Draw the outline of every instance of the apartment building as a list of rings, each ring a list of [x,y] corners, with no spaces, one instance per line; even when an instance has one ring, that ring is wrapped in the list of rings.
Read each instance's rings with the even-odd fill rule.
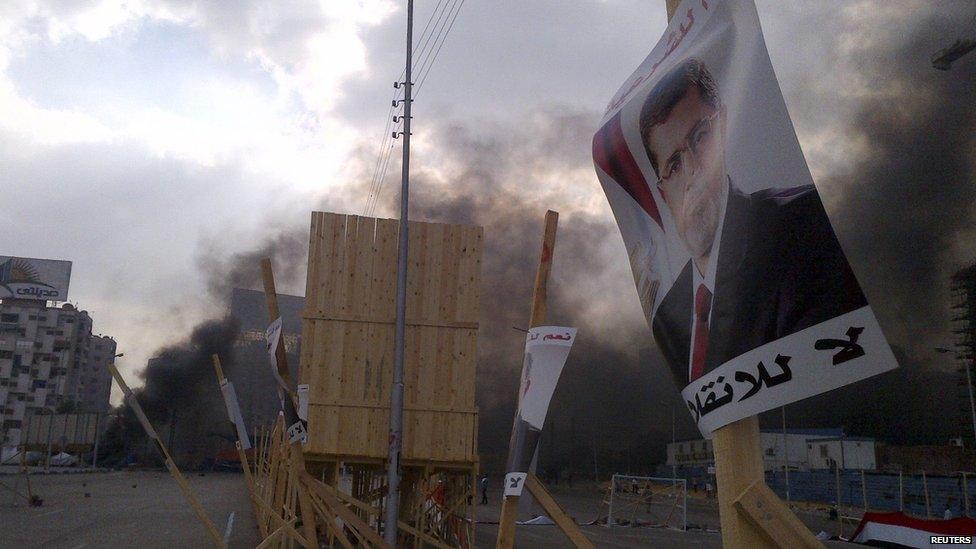
[[[0,303],[0,446],[12,446],[19,443],[28,417],[33,414],[66,411],[107,413],[111,380],[107,365],[114,361],[116,343],[112,338],[92,334],[93,321],[88,312],[67,303],[48,307],[49,302],[40,300],[5,298]]]

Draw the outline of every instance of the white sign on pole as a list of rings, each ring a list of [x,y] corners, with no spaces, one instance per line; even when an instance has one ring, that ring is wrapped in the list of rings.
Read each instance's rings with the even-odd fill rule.
[[[524,472],[515,472],[506,474],[504,488],[504,497],[513,496],[520,496],[524,488],[525,480],[528,474]]]
[[[529,423],[533,428],[541,430],[543,428],[551,399],[576,335],[576,328],[545,326],[530,329],[526,341],[526,348],[519,393],[518,412],[519,417]]]
[[[309,394],[310,384],[300,384],[297,386],[298,406],[297,415],[304,421],[308,422],[309,398]]]
[[[576,328],[553,326],[543,326],[530,329],[526,337],[526,345],[519,394],[518,405],[510,443],[508,462],[508,472],[528,472],[544,425],[550,402],[576,336]]]
[[[220,384],[220,389],[223,397],[230,421],[234,424],[242,449],[246,450],[252,448],[234,387],[233,383],[225,378]]]
[[[273,374],[279,385],[286,393],[290,393],[290,389],[284,381],[279,373],[278,369],[277,352],[278,348],[281,343],[282,325],[282,319],[279,317],[272,322],[266,330],[267,351],[269,356]]]

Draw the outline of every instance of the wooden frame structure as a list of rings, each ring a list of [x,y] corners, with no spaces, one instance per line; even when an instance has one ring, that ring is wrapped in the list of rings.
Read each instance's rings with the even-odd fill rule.
[[[301,361],[301,381],[310,385],[309,417],[310,429],[315,432],[306,451],[313,456],[332,457],[352,456],[382,460],[387,457],[388,439],[389,390],[392,376],[397,221],[314,212],[312,221]],[[403,461],[424,464],[429,462],[467,464],[477,461],[476,435],[477,411],[474,405],[474,372],[476,363],[482,228],[457,225],[410,222],[405,379],[405,408]]]
[[[288,443],[283,420],[258,434],[253,466],[244,451],[239,453],[265,545],[314,547],[319,532],[330,545],[387,547],[378,532],[384,529],[389,413],[388,397],[392,378],[397,221],[315,212],[312,216],[300,380],[309,385],[308,444]],[[481,227],[412,222],[410,228],[403,459],[398,546],[473,547],[475,530],[470,511],[478,469],[478,412],[474,404],[474,376],[476,363],[483,231]],[[265,260],[263,268],[271,318],[277,318],[277,302],[270,262]],[[277,355],[278,371],[291,388],[284,355]],[[222,378],[218,360],[214,358],[218,379]]]

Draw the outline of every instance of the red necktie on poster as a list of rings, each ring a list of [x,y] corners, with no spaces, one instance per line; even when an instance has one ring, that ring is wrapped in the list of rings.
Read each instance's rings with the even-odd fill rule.
[[[708,290],[704,284],[700,284],[696,292],[695,301],[695,314],[694,339],[692,351],[692,360],[690,381],[693,381],[701,376],[704,372],[704,366],[709,334],[709,316],[712,298],[712,293]]]

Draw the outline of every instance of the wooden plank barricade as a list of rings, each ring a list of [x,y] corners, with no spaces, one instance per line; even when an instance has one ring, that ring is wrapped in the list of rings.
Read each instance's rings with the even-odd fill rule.
[[[271,429],[260,428],[250,457],[237,446],[264,546],[318,547],[319,539],[328,546],[357,547],[388,547],[382,537],[388,416],[393,350],[395,265],[397,221],[313,212],[301,357],[301,382],[309,384],[308,443],[290,442],[282,415]],[[411,222],[408,289],[404,447],[398,546],[473,547],[475,534],[469,504],[474,493],[477,473],[477,410],[474,404],[474,379],[480,294],[481,227]],[[262,261],[262,270],[271,319],[279,317],[271,261]],[[288,372],[285,352],[275,355],[279,374],[289,389],[288,399],[297,406],[296,388]],[[218,357],[213,358],[218,381],[224,378]]]
[[[397,221],[313,211],[311,221],[309,257],[301,352],[301,382],[309,385],[308,425],[310,442],[304,447],[309,470],[379,532],[383,529],[389,435],[389,407],[394,351]],[[478,468],[477,437],[478,413],[474,399],[480,305],[480,274],[483,234],[482,227],[410,221],[406,316],[404,420],[398,545],[418,547],[422,545],[469,547],[475,542],[469,500],[474,494]],[[340,479],[351,484],[351,494],[337,489]]]

